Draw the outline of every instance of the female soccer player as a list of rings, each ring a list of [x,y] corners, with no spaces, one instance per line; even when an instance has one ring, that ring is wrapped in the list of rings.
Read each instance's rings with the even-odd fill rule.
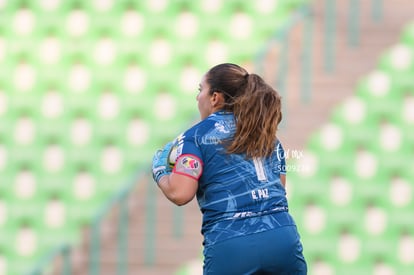
[[[264,82],[260,76],[249,73],[238,65],[226,63],[211,68],[202,78],[197,98],[201,121],[178,137],[174,143],[169,143],[155,154],[152,167],[154,179],[166,197],[177,205],[184,205],[197,196],[198,203],[203,216],[201,231],[204,237],[204,274],[215,274],[219,275],[232,274],[307,274],[307,267],[302,251],[302,247],[295,223],[288,210],[285,188],[285,162],[283,148],[276,136],[277,127],[281,119],[281,99],[277,92]],[[177,158],[173,168],[169,166],[169,153],[173,145],[177,151]]]

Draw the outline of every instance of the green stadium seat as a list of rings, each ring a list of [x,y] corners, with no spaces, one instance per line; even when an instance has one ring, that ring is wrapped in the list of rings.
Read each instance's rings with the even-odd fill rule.
[[[331,174],[327,180],[328,185],[329,189],[329,196],[331,201],[333,205],[335,205],[339,207],[343,207],[350,206],[357,203],[355,200],[357,199],[356,192],[356,187],[353,185],[355,184],[352,172],[332,171],[331,170]]]
[[[378,145],[382,141],[380,137],[381,132],[380,127],[382,117],[374,114],[372,110],[368,109],[366,114],[361,119],[359,117],[357,121],[353,121],[348,118],[344,117],[340,112],[336,112],[332,117],[332,122],[337,123],[344,131],[343,139],[345,142],[342,152],[344,156],[348,155],[352,158],[355,158],[355,152],[363,150],[376,153],[378,152]],[[384,130],[385,134],[384,135],[386,138],[386,131]]]
[[[168,87],[170,92],[178,99],[180,100],[180,107],[186,108],[189,107],[189,108],[196,107],[196,96],[198,92],[199,84],[203,75],[207,69],[206,63],[203,61],[203,57],[197,56],[197,53],[193,52],[194,53],[188,52],[190,53],[184,54],[182,59],[175,61],[172,65],[172,69],[174,72],[174,74],[170,74],[170,82],[178,83],[176,85]],[[190,47],[198,47],[197,45],[193,45]]]
[[[122,131],[124,117],[122,101],[114,92],[110,91],[103,91],[95,98],[96,102],[96,106],[94,111],[89,113],[93,116],[91,117],[93,125],[95,125],[96,135],[102,137],[103,139],[114,138]]]
[[[138,57],[136,51],[139,51],[139,49],[130,49],[136,53],[130,55],[126,53],[126,57],[119,66],[118,74],[117,78],[122,82],[117,86],[124,91],[124,96],[136,96],[135,101],[139,101],[138,98],[142,98],[147,95],[151,94],[149,90],[151,87],[151,81],[149,81],[151,77],[151,72],[146,70],[148,66],[147,62],[141,53]]]
[[[65,192],[58,192],[55,190],[44,190],[40,197],[41,202],[38,218],[38,223],[39,241],[44,247],[46,251],[50,251],[63,243],[72,243],[78,241],[80,238],[79,229],[71,222],[69,212],[71,200],[69,201],[70,198],[67,186]]]
[[[67,128],[67,135],[62,137],[61,141],[62,145],[67,149],[72,148],[77,151],[93,147],[95,145],[93,144],[96,137],[96,127],[93,119],[91,114],[82,110],[79,111],[74,111],[68,114],[65,124]]]
[[[304,237],[303,231],[299,233],[302,235],[302,240],[304,247],[304,255],[310,265],[310,270],[312,270],[313,265],[321,262],[332,267],[334,269],[338,262],[338,258],[336,254],[338,247],[338,243],[331,240],[338,240],[339,236],[334,231],[330,231],[335,235],[330,235],[326,238]]]
[[[361,216],[357,213],[361,213],[363,208],[362,204],[363,205],[362,201],[356,198],[352,198],[352,203],[347,206],[336,206],[326,207],[327,215],[327,224],[332,227],[331,231],[340,231],[345,228],[350,228],[354,229],[357,228],[359,223],[361,223]]]
[[[412,252],[414,249],[414,233],[412,228],[400,228],[396,240],[398,246],[397,253],[397,259],[400,264],[402,268],[401,270],[408,270],[408,268],[413,268],[414,266],[414,260]]]
[[[288,167],[292,168],[292,170],[287,172],[287,184],[288,188],[294,188],[289,190],[288,195],[292,195],[295,201],[303,199],[312,198],[318,196],[323,193],[326,193],[326,190],[329,189],[330,179],[328,173],[324,173],[322,170],[318,170],[315,175],[309,176],[302,173],[300,164],[296,162],[292,162],[288,161],[287,164]]]
[[[403,44],[397,44],[394,48],[390,49],[388,53],[383,55],[380,61],[379,67],[384,70],[390,73],[397,84],[403,89],[413,86],[414,82],[411,76],[414,70],[414,48],[409,47]]]
[[[378,274],[384,273],[391,274],[403,274],[398,271],[399,267],[398,269],[399,264],[392,260],[394,259],[384,258],[386,259],[378,258],[373,264],[373,269],[372,267],[373,273]]]
[[[399,126],[404,132],[404,138],[411,144],[414,139],[414,135],[411,130],[410,132],[409,130],[414,124],[414,114],[413,110],[414,104],[414,86],[412,91],[413,91],[412,95],[408,95],[404,98],[404,102],[402,106],[401,105],[399,120],[396,119],[395,123],[399,125]]]
[[[3,126],[7,123],[3,123],[0,127],[0,171],[3,175],[7,175],[9,167],[11,166],[9,161],[10,157],[10,140],[8,128],[10,126],[2,127]],[[5,183],[7,177],[3,177],[3,179],[0,179],[0,189],[2,188],[3,184],[4,181]]]
[[[392,72],[399,72],[401,73],[413,70],[413,50],[408,46],[404,44],[398,44],[393,47],[385,54],[382,57],[380,61],[379,67],[388,70]]]
[[[5,234],[9,236],[9,248],[8,261],[10,264],[8,268],[9,274],[23,274],[29,270],[35,263],[46,251],[40,242],[40,233],[38,230],[38,219],[34,216],[30,217],[15,218],[5,231]]]
[[[32,9],[32,4],[25,1],[21,1],[13,1],[13,3],[9,4],[7,8],[10,15],[8,22],[14,22],[11,26],[10,31],[17,37],[29,36],[34,29],[35,21],[36,16]]]
[[[389,187],[388,192],[388,197],[390,208],[395,209],[412,209],[414,206],[414,188],[410,181],[411,177],[409,172],[403,171],[399,174],[397,173],[391,174],[389,178],[385,180]],[[406,167],[401,167],[400,170],[405,170],[408,168],[408,164]]]
[[[306,251],[305,251],[307,263],[308,265],[308,272],[312,274],[333,274],[335,267],[333,263],[333,260],[331,260],[335,258],[331,254],[317,253],[306,253]]]
[[[385,117],[389,115],[391,116],[395,114],[395,110],[401,103],[401,90],[399,84],[392,75],[393,74],[382,70],[378,70],[373,72],[367,77],[360,81],[357,86],[356,91],[357,95],[360,96],[363,101],[371,103],[366,106],[366,112],[375,115],[383,116]]]
[[[295,208],[291,207],[291,211],[297,221],[298,225],[301,229],[300,228],[300,233],[305,240],[310,238],[332,233],[331,228],[329,225],[327,208],[326,207],[329,203],[329,199],[318,195],[304,197],[299,196],[296,198],[290,198],[296,201],[294,204]],[[301,209],[300,214],[297,210]]]
[[[126,165],[125,169],[126,171],[135,172],[141,167],[148,171],[150,171],[150,164],[149,162],[151,161],[156,150],[160,148],[164,144],[164,140],[160,140],[158,141],[154,141],[154,144],[150,145],[145,145],[137,147],[134,147],[134,149],[129,149],[129,151],[125,153],[125,161]]]
[[[41,202],[39,198],[39,187],[41,184],[39,178],[39,172],[36,166],[25,163],[23,164],[16,163],[16,167],[10,169],[7,182],[8,190],[7,188],[8,210],[10,217],[17,219],[35,217],[39,210]]]
[[[9,231],[10,225],[13,220],[11,208],[10,204],[10,200],[11,200],[7,190],[0,189],[0,230],[3,234],[0,234],[0,257],[7,257],[7,255],[10,249],[10,243],[9,245],[10,236]]]
[[[143,117],[139,112],[133,112],[127,115],[127,119],[124,122],[124,126],[123,131],[119,140],[120,141],[119,145],[124,155],[124,163],[125,171],[135,171],[139,167],[148,163],[152,158],[153,154],[157,148],[166,142],[165,137],[157,132],[157,127],[153,126],[160,123],[152,117],[150,113],[142,113]]]
[[[172,21],[172,26],[174,37],[171,42],[172,42],[176,45],[179,44],[183,44],[192,43],[196,39],[198,35],[203,29],[203,23],[201,18],[192,10],[191,10],[184,7],[178,10],[176,14],[170,17]]]
[[[319,136],[323,133],[315,135],[309,139],[308,146],[309,149],[317,159],[318,165],[316,169],[318,169],[317,172],[331,171],[338,172],[343,171],[342,166],[343,167],[353,161],[354,157],[352,153],[353,147],[350,147],[352,144],[344,142],[348,134],[349,133],[345,131],[339,130],[339,133],[343,133],[344,138],[339,137],[332,137],[328,132],[323,139],[321,136]],[[336,128],[335,128],[332,134],[337,135]],[[306,164],[303,168],[309,168]],[[329,149],[330,146],[333,149]],[[307,154],[306,152],[303,154]],[[338,141],[334,140],[337,139]]]
[[[410,160],[410,156],[411,154],[406,145],[402,149],[397,151],[393,152],[382,151],[378,150],[379,165],[381,170],[382,170],[399,173],[402,169],[411,169],[409,168]]]
[[[67,130],[67,125],[66,127],[68,112],[68,106],[66,102],[66,96],[59,91],[52,87],[45,87],[45,91],[38,91],[39,103],[40,109],[38,113],[39,126],[39,131],[42,136],[62,136]]]
[[[99,161],[98,161],[97,165],[99,173],[107,176],[114,175],[122,175],[124,171],[123,170],[123,164],[125,160],[122,145],[118,141],[109,139],[98,145],[98,149],[97,153]]]
[[[362,238],[361,240],[359,229],[355,227],[346,227],[338,229],[339,237],[338,242],[337,256],[339,261],[339,268],[341,268],[341,264],[343,265],[347,265],[351,266],[356,265],[362,254]]]
[[[372,263],[377,264],[381,262],[389,264],[398,265],[398,258],[394,251],[398,251],[398,244],[399,234],[392,230],[388,230],[383,234],[377,236],[370,234],[363,234],[363,243],[362,248],[364,257],[369,258]]]
[[[67,189],[68,215],[69,220],[72,225],[79,230],[79,229],[88,224],[90,224],[97,213],[100,205],[108,199],[107,194],[103,194],[103,188],[109,184],[107,181],[105,181],[103,176],[99,176],[93,166],[90,166],[90,163],[87,163],[83,166],[77,166],[75,170],[71,171],[68,175],[69,180]]]
[[[365,77],[357,83],[356,92],[357,96],[361,96],[363,98],[370,98],[381,99],[387,96],[392,96],[393,94],[392,92],[395,85],[391,72],[384,69],[377,69]]]

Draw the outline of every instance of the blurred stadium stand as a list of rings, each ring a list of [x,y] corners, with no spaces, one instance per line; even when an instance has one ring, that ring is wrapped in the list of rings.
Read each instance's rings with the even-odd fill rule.
[[[195,200],[183,208],[172,206],[157,190],[148,174],[149,162],[155,149],[189,126],[197,117],[195,94],[200,77],[210,66],[222,62],[234,62],[261,73],[284,97],[284,120],[279,133],[289,158],[288,194],[291,210],[299,225],[311,274],[409,274],[414,268],[414,226],[412,216],[414,209],[412,159],[414,148],[413,116],[414,104],[414,24],[414,3],[408,0],[384,1],[282,1],[272,0],[250,1],[235,0],[195,1],[186,0],[132,1],[97,0],[93,1],[17,1],[0,1],[0,274],[175,274],[199,274],[201,267],[200,215]]]

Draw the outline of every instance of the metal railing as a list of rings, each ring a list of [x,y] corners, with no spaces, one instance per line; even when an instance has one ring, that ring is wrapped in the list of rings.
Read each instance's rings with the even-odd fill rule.
[[[100,265],[101,259],[100,257],[102,238],[101,230],[103,222],[114,208],[118,208],[118,220],[117,224],[113,226],[118,233],[116,239],[116,250],[117,274],[121,275],[128,274],[128,266],[127,262],[128,256],[128,239],[129,219],[128,198],[136,187],[139,180],[145,176],[141,169],[138,173],[133,175],[118,192],[113,195],[107,202],[103,204],[101,208],[97,210],[96,215],[90,224],[89,237],[90,244],[89,245],[87,273],[91,275],[100,274]],[[69,243],[63,243],[54,249],[42,259],[38,263],[27,275],[41,275],[50,273],[54,274],[58,273],[64,275],[69,275],[73,274],[72,258],[73,244]],[[152,247],[150,243],[146,250],[150,252]],[[147,210],[150,211],[152,207],[148,207]],[[151,262],[150,257],[148,262]]]

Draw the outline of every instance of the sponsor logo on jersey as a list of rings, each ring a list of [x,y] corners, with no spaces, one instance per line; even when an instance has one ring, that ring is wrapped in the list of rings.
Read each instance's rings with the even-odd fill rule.
[[[215,124],[215,128],[218,130],[216,131],[227,134],[231,132],[227,129],[226,129],[225,125],[221,124],[223,123],[217,122]]]

